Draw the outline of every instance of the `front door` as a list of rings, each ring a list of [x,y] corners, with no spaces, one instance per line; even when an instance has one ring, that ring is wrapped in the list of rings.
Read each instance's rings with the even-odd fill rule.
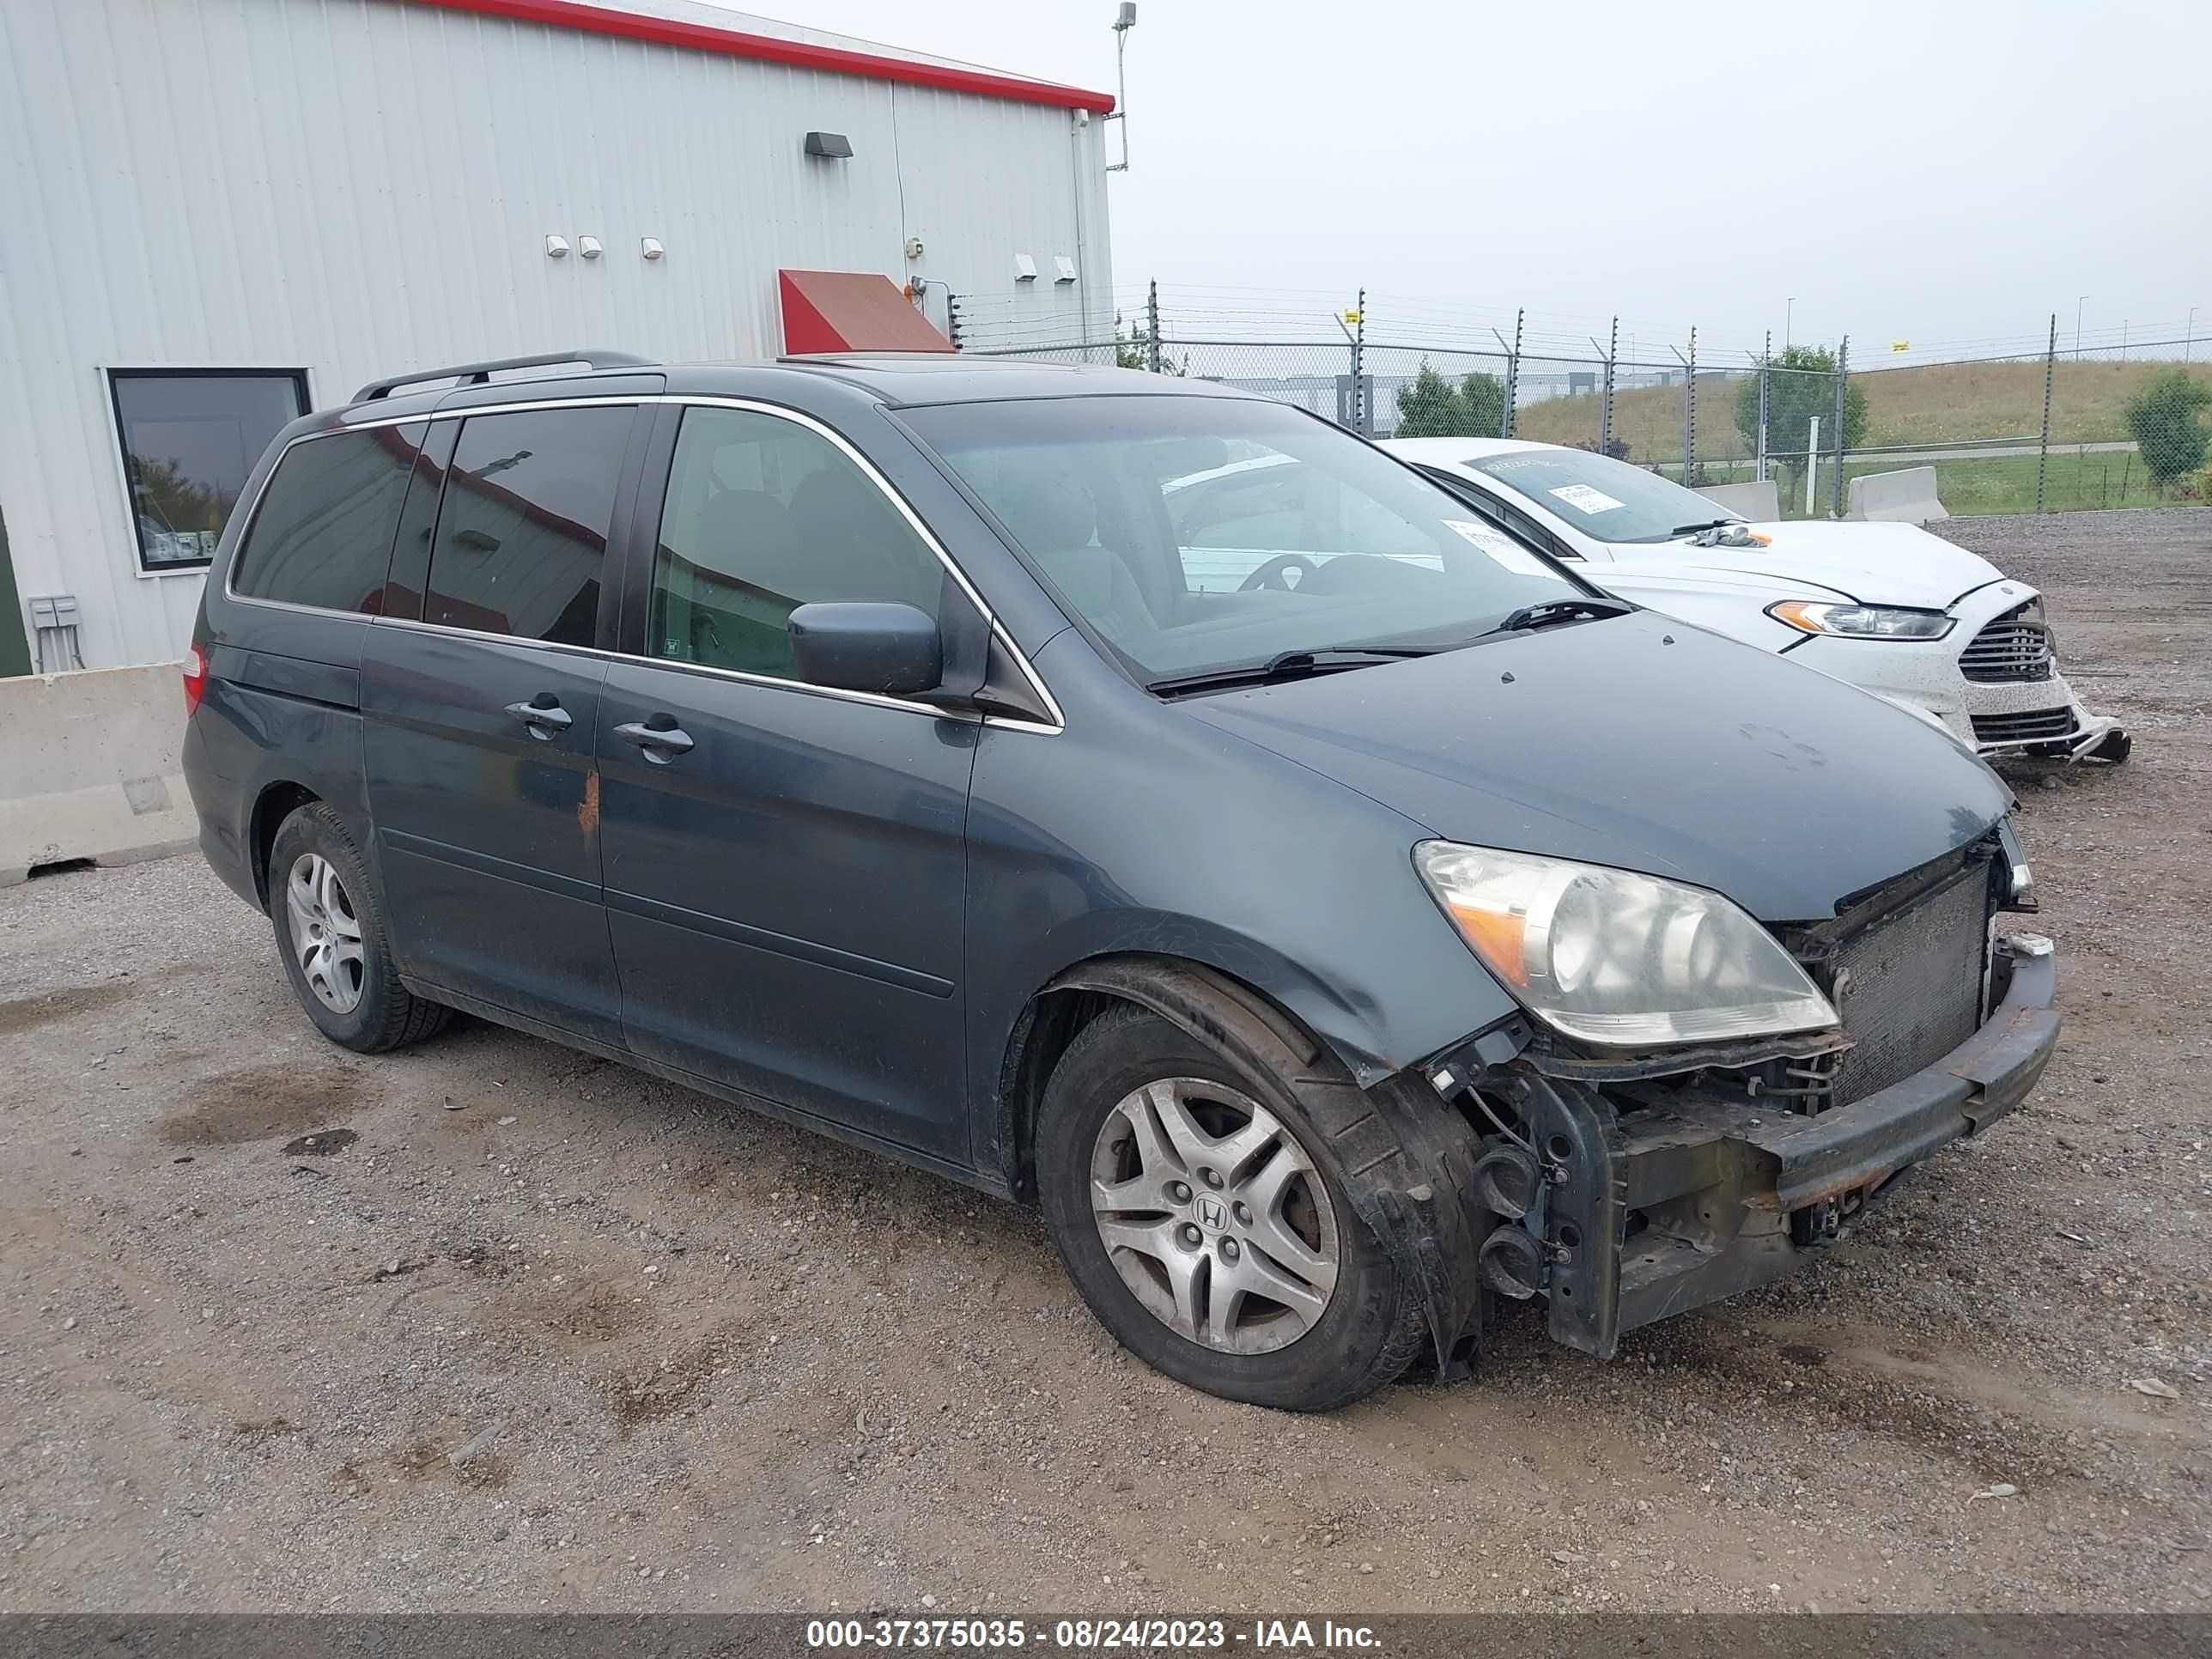
[[[401,970],[433,990],[454,993],[570,1032],[619,1043],[619,994],[600,890],[599,791],[592,761],[608,661],[602,653],[603,574],[635,409],[615,404],[472,416],[463,421],[445,477],[420,592],[387,588],[387,615],[372,629],[361,675],[367,778],[380,882]],[[400,538],[429,529],[411,502]],[[395,583],[409,563],[405,547],[394,562]]]
[[[608,920],[622,982],[625,1036],[638,1053],[896,1145],[967,1162],[963,1031],[964,820],[978,725],[890,699],[823,692],[797,682],[785,620],[797,604],[850,599],[897,600],[939,615],[945,569],[868,471],[812,425],[769,412],[696,405],[682,410],[643,602],[604,685],[598,746]]]

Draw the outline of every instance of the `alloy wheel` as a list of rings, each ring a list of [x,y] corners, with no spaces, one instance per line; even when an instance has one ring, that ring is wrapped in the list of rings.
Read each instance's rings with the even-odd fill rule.
[[[286,882],[286,895],[291,942],[304,976],[319,1000],[337,1013],[349,1013],[358,1006],[363,992],[365,968],[362,924],[334,866],[320,854],[307,852],[295,860]]]
[[[1150,1083],[1124,1097],[1106,1116],[1092,1149],[1091,1199],[1099,1237],[1124,1284],[1148,1311],[1188,1340],[1238,1355],[1273,1352],[1297,1341],[1318,1323],[1330,1305],[1341,1265],[1338,1225],[1327,1190],[1308,1155],[1280,1120],[1249,1096],[1208,1079],[1175,1077]]]

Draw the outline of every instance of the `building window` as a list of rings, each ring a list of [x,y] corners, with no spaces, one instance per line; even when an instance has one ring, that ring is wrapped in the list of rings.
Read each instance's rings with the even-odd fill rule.
[[[281,428],[309,409],[304,370],[232,369],[174,370],[114,369],[109,374],[142,569],[156,572],[204,567],[256,462]]]

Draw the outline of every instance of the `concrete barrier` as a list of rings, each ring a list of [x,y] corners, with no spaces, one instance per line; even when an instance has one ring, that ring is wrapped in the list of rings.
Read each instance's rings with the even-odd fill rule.
[[[0,678],[0,887],[21,881],[36,866],[77,860],[114,865],[187,849],[196,843],[198,826],[179,767],[185,716],[179,668],[171,665]]]
[[[1711,485],[1698,488],[1696,492],[1715,501],[1717,505],[1754,523],[1775,522],[1781,517],[1777,483],[1771,479],[1764,482]]]
[[[1854,477],[1849,483],[1845,520],[1852,521],[1899,522],[1921,525],[1947,520],[1951,516],[1938,499],[1935,467],[1921,466]]]

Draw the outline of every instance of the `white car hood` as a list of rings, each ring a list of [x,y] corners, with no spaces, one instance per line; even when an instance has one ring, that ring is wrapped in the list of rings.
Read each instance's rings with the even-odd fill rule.
[[[1908,524],[1809,522],[1759,523],[1747,527],[1771,542],[1765,547],[1699,547],[1686,542],[1609,544],[1617,562],[1610,573],[1595,566],[1589,574],[1602,586],[1641,575],[1716,579],[1750,584],[1784,581],[1821,586],[1865,604],[1942,610],[1966,592],[2002,579],[2002,573],[1978,556]]]

